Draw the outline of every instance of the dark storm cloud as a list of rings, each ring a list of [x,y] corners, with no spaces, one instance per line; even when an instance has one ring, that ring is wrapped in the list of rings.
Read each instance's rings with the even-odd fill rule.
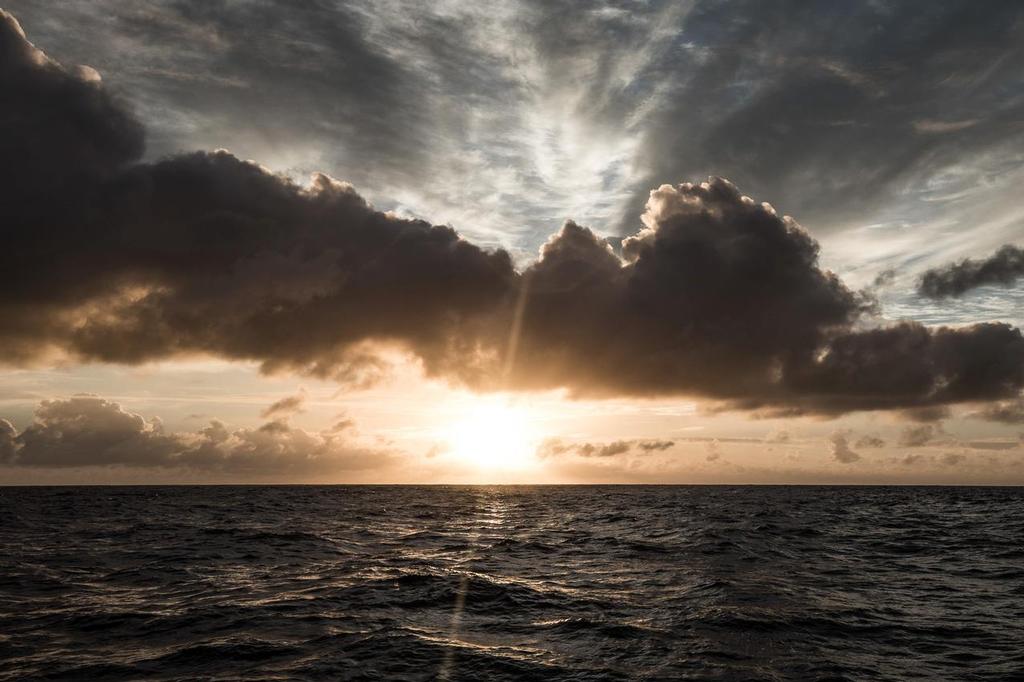
[[[817,244],[793,221],[741,195],[730,182],[713,178],[708,184],[665,186],[652,193],[644,219],[648,228],[623,242],[624,263],[592,232],[571,222],[543,248],[540,260],[523,273],[529,294],[522,321],[514,381],[527,387],[566,386],[580,394],[627,393],[642,395],[689,393],[713,397],[742,408],[782,408],[788,413],[835,413],[872,409],[929,408],[959,402],[1010,397],[1024,384],[1024,339],[1018,329],[1002,324],[982,324],[956,329],[930,329],[912,322],[863,331],[852,326],[872,310],[872,301],[854,292],[817,264]]]
[[[824,340],[829,329],[846,327],[866,309],[869,303],[847,288],[833,275],[817,268],[817,244],[792,221],[745,197],[728,181],[716,178],[702,185],[663,186],[651,194],[645,230],[623,242],[624,263],[593,232],[570,221],[543,248],[540,260],[523,273],[529,295],[522,323],[522,337],[516,362],[521,382],[567,385],[579,392],[673,393],[686,390],[737,399],[752,392],[762,394],[772,384],[781,359],[809,356]]]
[[[143,130],[141,124],[100,86],[96,72],[84,66],[69,73],[27,41],[19,25],[9,14],[0,13],[0,79],[5,104],[0,113],[0,156],[4,161],[0,173],[4,195],[19,197],[20,203],[4,204],[5,220],[16,220],[22,216],[8,213],[30,202],[53,200],[52,190],[63,189],[74,191],[76,183],[109,177],[119,166],[138,157],[143,151]]]
[[[347,184],[318,173],[306,188],[223,151],[191,153],[152,163],[137,162],[142,147],[138,123],[86,73],[62,69],[29,46],[12,18],[0,20],[1,88],[19,93],[4,106],[3,143],[21,163],[0,169],[4,248],[0,253],[0,340],[4,361],[13,365],[61,353],[83,361],[134,363],[196,353],[261,362],[265,370],[289,369],[363,386],[388,368],[378,349],[387,344],[418,357],[427,373],[480,388],[545,389],[567,387],[574,395],[690,395],[714,398],[732,407],[832,414],[855,410],[920,408],[1014,397],[1024,386],[1024,342],[1019,331],[1001,323],[935,330],[911,323],[865,330],[876,304],[818,265],[818,245],[800,226],[718,177],[701,184],[664,185],[650,194],[643,230],[622,242],[621,256],[590,230],[570,221],[544,245],[539,261],[517,273],[506,251],[486,251],[460,238],[452,228],[378,212]],[[288,430],[271,421],[265,433]],[[39,144],[43,164],[29,154]]]
[[[0,49],[6,56],[0,85],[19,94],[4,109],[3,148],[26,163],[5,165],[0,178],[0,202],[4,207],[5,250],[0,254],[2,341],[8,363],[58,347],[84,359],[133,363],[193,351],[260,360],[269,368],[289,366],[357,382],[362,368],[376,369],[378,360],[359,351],[359,342],[371,338],[416,346],[416,352],[436,369],[457,353],[461,370],[476,336],[463,328],[466,319],[499,307],[516,276],[505,252],[487,253],[460,239],[451,228],[390,217],[375,211],[347,185],[318,174],[310,188],[302,188],[225,152],[195,153],[151,164],[127,164],[141,149],[137,125],[98,86],[49,62],[26,43],[13,19],[7,14],[0,23]],[[29,153],[39,143],[44,163]]]
[[[943,327],[931,329],[916,323],[904,322],[894,326],[839,334],[831,339],[821,355],[808,362],[793,363],[783,374],[796,404],[805,405],[804,396],[816,396],[819,411],[844,411],[930,407],[963,402],[991,400],[1013,396],[1024,383],[1024,338],[1018,329],[999,323],[985,323],[955,329]]]
[[[0,420],[0,463],[12,466],[58,468],[94,466],[108,466],[182,468],[196,471],[238,474],[328,474],[349,470],[379,467],[392,462],[393,454],[360,447],[328,433],[311,433],[292,427],[285,421],[271,421],[255,429],[230,429],[217,419],[196,433],[166,433],[159,419],[147,420],[140,415],[126,411],[118,404],[96,396],[80,395],[68,399],[43,401],[37,408],[32,422],[18,434],[5,420]]]
[[[542,458],[553,458],[572,454],[586,458],[606,458],[624,455],[634,452],[645,454],[667,450],[674,446],[674,441],[668,440],[619,440],[608,443],[594,443],[588,442],[574,443],[566,442],[557,438],[550,438],[541,443],[537,450],[538,456]]]
[[[1011,245],[1005,245],[992,255],[981,260],[966,259],[926,271],[921,277],[918,287],[919,294],[930,298],[939,299],[961,296],[973,289],[988,285],[994,285],[1007,288],[1013,286],[1020,278],[1024,277],[1024,249]]]

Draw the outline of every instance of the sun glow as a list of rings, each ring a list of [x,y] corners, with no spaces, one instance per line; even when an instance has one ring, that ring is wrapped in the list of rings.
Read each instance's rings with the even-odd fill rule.
[[[524,406],[513,403],[506,399],[476,399],[443,433],[448,455],[463,462],[488,470],[524,470],[536,464],[535,451],[541,439],[537,424],[537,416]]]

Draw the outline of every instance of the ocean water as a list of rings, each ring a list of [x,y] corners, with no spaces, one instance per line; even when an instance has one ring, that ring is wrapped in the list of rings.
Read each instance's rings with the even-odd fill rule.
[[[551,487],[299,487],[144,487],[0,488],[0,679],[519,680],[785,680],[1024,680],[1024,489],[992,488],[605,486]]]

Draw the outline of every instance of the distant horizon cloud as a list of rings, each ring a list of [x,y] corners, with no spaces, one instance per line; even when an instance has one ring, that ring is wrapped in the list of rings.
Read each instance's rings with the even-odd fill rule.
[[[46,480],[65,483],[70,476],[96,481],[173,483],[177,481],[236,482],[286,482],[395,481],[414,471],[421,481],[449,482],[465,475],[462,464],[448,456],[448,449],[435,446],[422,450],[420,441],[401,446],[371,433],[361,437],[349,419],[315,430],[292,425],[288,415],[275,415],[251,426],[231,426],[212,416],[202,428],[167,429],[159,416],[147,417],[117,401],[90,393],[39,401],[21,429],[0,417],[0,479],[21,482]],[[552,433],[539,442],[532,454],[538,466],[522,482],[564,481],[609,481],[620,475],[622,480],[646,483],[704,481],[715,471],[718,476],[767,474],[776,468],[771,481],[801,483],[831,471],[843,481],[856,470],[860,481],[887,482],[892,463],[913,469],[924,480],[955,467],[982,481],[1003,475],[1019,478],[1024,470],[1024,438],[961,439],[932,424],[905,426],[892,446],[870,432],[858,438],[852,428],[835,429],[826,439],[779,440],[771,438],[720,436],[670,438],[650,437],[604,439]],[[956,448],[955,457],[916,453],[939,448]],[[862,455],[861,447],[880,454],[874,458]],[[494,432],[497,443],[503,434]]]
[[[63,399],[45,400],[37,405],[32,422],[19,431],[7,420],[0,418],[0,466],[27,468],[121,467],[179,469],[209,474],[224,474],[236,476],[328,475],[360,470],[385,468],[397,460],[392,450],[369,447],[339,436],[335,429],[317,433],[294,427],[284,418],[273,419],[255,428],[230,429],[218,419],[211,419],[207,426],[194,432],[166,432],[159,418],[147,419],[99,396],[85,394]]]
[[[836,431],[831,434],[829,438],[830,451],[834,460],[843,464],[851,464],[859,461],[863,458],[849,446],[849,436],[848,432],[842,431]]]
[[[782,415],[834,415],[867,410],[929,410],[955,404],[1013,400],[1024,390],[1024,340],[1019,329],[1000,322],[932,328],[909,320],[882,327],[876,318],[878,303],[869,292],[855,291],[819,263],[819,244],[793,219],[746,196],[728,179],[660,186],[649,194],[640,230],[622,240],[620,254],[592,230],[569,219],[543,246],[538,260],[520,269],[506,250],[480,248],[451,228],[378,211],[349,184],[317,172],[305,187],[223,150],[201,151],[143,162],[144,127],[92,71],[64,68],[30,44],[12,14],[0,13],[0,90],[8,96],[0,153],[20,162],[0,170],[5,246],[0,255],[0,340],[6,365],[27,366],[61,356],[75,361],[135,364],[196,354],[259,362],[267,373],[285,370],[364,387],[389,370],[378,346],[398,348],[420,362],[426,375],[482,390],[567,390],[572,397],[695,395],[740,410],[765,410]],[[71,448],[53,425],[72,407],[95,410],[161,460],[172,444],[157,426],[106,405],[53,403],[22,439],[18,456],[43,457],[35,442]],[[267,439],[316,439],[275,420],[258,431],[226,436],[255,449]],[[832,442],[839,462],[859,458],[843,437]],[[294,397],[266,414],[287,414],[302,406]],[[233,461],[211,439],[225,434],[210,432],[204,436],[221,461]]]
[[[627,455],[632,453],[647,454],[669,450],[675,445],[675,440],[647,439],[619,440],[605,443],[587,442],[573,442],[560,438],[555,437],[546,439],[537,446],[537,455],[542,459],[556,458],[568,455],[574,455],[584,458],[608,458]]]

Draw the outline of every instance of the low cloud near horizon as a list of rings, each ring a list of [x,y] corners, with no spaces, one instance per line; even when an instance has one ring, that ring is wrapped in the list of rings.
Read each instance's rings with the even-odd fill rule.
[[[167,432],[159,418],[148,419],[125,409],[119,404],[94,395],[77,395],[69,398],[42,401],[37,407],[32,422],[19,432],[8,420],[0,419],[0,466],[23,468],[61,469],[81,467],[123,467],[139,469],[168,469],[240,479],[268,477],[291,479],[320,478],[367,470],[384,470],[398,461],[394,451],[357,443],[333,430],[312,433],[291,425],[286,417],[273,419],[256,428],[230,428],[215,418],[205,427],[194,432]]]
[[[402,446],[375,437],[360,437],[350,421],[315,431],[293,425],[287,415],[274,415],[252,426],[230,426],[213,417],[200,429],[169,430],[158,416],[146,417],[116,401],[90,394],[40,401],[22,429],[0,418],[0,482],[65,483],[69,481],[173,483],[182,481],[231,483],[252,482],[304,483],[373,482],[449,482],[460,479],[466,463],[433,450],[415,456],[422,448]],[[1018,481],[1024,474],[1024,439],[972,440],[956,437],[931,424],[906,427],[902,441],[889,446],[873,433],[859,437],[852,429],[835,430],[830,437],[780,438],[771,432],[765,437],[655,437],[602,440],[549,437],[539,444],[534,454],[547,482],[707,483],[716,481],[798,483],[829,481],[854,483],[951,482],[960,479],[991,483]],[[536,482],[532,476],[515,482]]]

